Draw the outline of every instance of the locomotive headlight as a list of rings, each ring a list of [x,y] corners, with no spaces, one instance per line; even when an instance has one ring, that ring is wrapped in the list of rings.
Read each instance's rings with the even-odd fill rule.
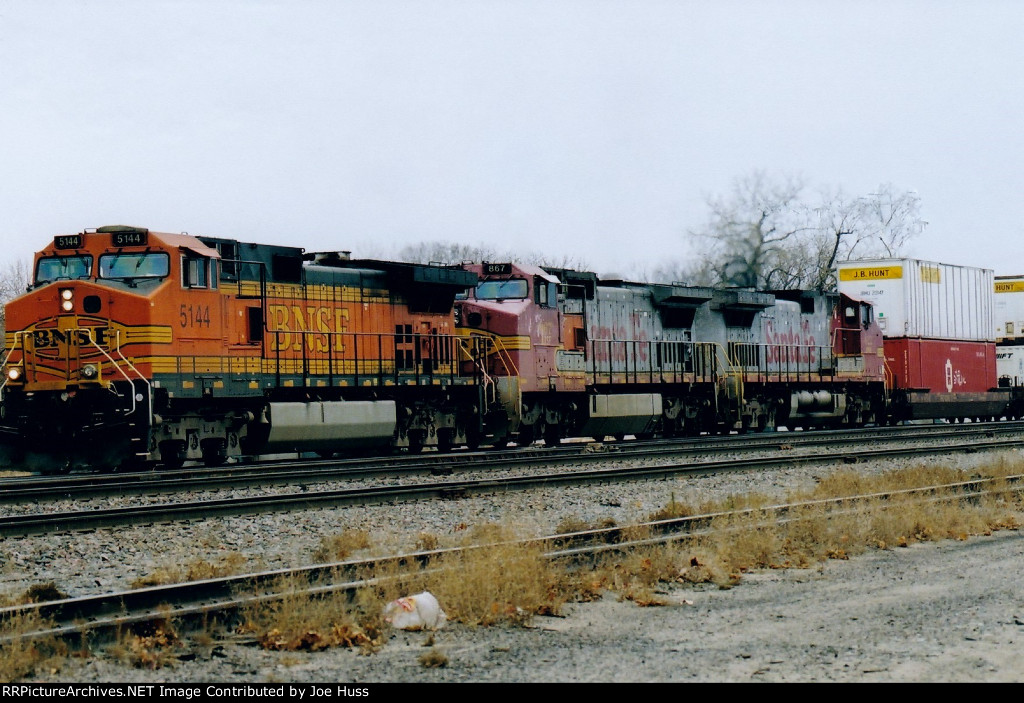
[[[71,312],[74,306],[73,301],[74,294],[72,289],[60,289],[61,307],[65,312]]]
[[[85,364],[81,369],[81,376],[86,379],[95,379],[98,375],[98,369],[96,365],[92,364]]]
[[[21,375],[21,369],[17,367],[10,367],[7,372],[8,379],[12,381],[16,381],[20,379]]]

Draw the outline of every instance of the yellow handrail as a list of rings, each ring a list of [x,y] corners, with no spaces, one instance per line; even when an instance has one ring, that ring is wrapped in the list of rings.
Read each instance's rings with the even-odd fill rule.
[[[19,338],[24,336],[25,331],[17,331],[13,333],[14,335],[14,340],[11,347],[7,352],[2,361],[0,361],[0,369],[6,366],[11,356],[18,346],[18,342]],[[2,392],[8,383],[9,379],[5,374],[2,385],[0,383],[0,399],[2,399]],[[25,365],[24,359],[22,361],[22,369]]]

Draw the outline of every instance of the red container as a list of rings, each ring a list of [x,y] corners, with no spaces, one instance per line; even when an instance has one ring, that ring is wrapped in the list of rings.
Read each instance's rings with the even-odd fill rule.
[[[997,386],[996,360],[996,348],[994,342],[973,342],[908,338],[884,339],[887,371],[893,375],[893,388],[926,390],[932,393],[968,393],[989,391]]]

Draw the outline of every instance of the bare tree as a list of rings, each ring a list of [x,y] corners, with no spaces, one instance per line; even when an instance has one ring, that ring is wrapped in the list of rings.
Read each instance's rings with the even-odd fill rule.
[[[920,217],[920,198],[915,191],[898,192],[891,183],[879,185],[877,191],[863,198],[865,212],[864,217],[865,239],[872,241],[872,248],[877,248],[874,244],[875,240],[889,257],[895,256],[909,241],[923,232],[928,223]]]
[[[31,280],[30,267],[25,261],[7,262],[0,271],[0,349],[5,346],[5,321],[6,317],[5,308],[7,302],[24,292]]]
[[[550,255],[539,252],[532,251],[509,257],[509,260],[531,265],[580,271],[589,270],[589,265],[584,258],[574,255],[565,254],[561,255]]]
[[[823,194],[820,205],[815,209],[818,219],[819,236],[817,243],[818,270],[810,286],[820,290],[833,290],[836,286],[834,267],[837,262],[858,258],[896,258],[911,239],[921,234],[927,224],[920,216],[920,197],[913,191],[899,191],[891,184],[881,184],[875,192],[856,198],[850,198],[840,191],[830,194]]]
[[[920,217],[920,201],[916,193],[899,191],[890,184],[882,184],[875,193],[860,197],[851,197],[839,190],[822,192],[813,204],[805,199],[803,182],[791,178],[778,184],[760,171],[735,181],[731,195],[708,199],[711,215],[705,227],[690,234],[698,243],[699,260],[691,269],[704,277],[704,283],[768,289],[811,288],[824,291],[835,289],[835,263],[857,257],[896,257],[909,240],[922,232],[926,224]]]
[[[707,286],[714,285],[717,281],[717,274],[713,263],[710,259],[703,256],[699,256],[688,261],[664,261],[654,268],[650,276],[642,280],[661,283],[675,283],[693,286]]]
[[[535,251],[500,251],[486,244],[472,245],[443,241],[426,241],[402,247],[397,254],[398,260],[420,263],[458,264],[464,262],[512,262],[549,267],[582,270],[587,268],[587,264],[582,258],[570,255],[555,256]]]
[[[788,278],[787,249],[799,244],[800,235],[810,230],[800,198],[805,185],[800,181],[792,178],[781,184],[773,182],[762,170],[734,181],[732,192],[726,196],[713,196],[707,200],[712,214],[703,228],[691,233],[697,241],[697,253],[707,260],[711,282],[744,287],[777,287]]]
[[[447,241],[426,241],[404,246],[398,253],[397,258],[403,261],[418,263],[458,264],[464,261],[496,261],[503,256],[493,248],[484,244],[472,245]]]

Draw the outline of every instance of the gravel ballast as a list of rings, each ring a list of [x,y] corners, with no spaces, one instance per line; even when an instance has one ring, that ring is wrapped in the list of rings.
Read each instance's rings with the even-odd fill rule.
[[[666,606],[643,608],[609,594],[597,602],[567,605],[561,617],[537,617],[529,628],[470,628],[454,622],[435,634],[394,631],[381,650],[369,656],[357,650],[334,649],[313,653],[269,652],[247,644],[226,642],[172,666],[149,671],[106,658],[69,659],[55,672],[37,672],[32,681],[244,682],[536,681],[1024,681],[1024,542],[1015,530],[962,541],[919,544],[903,549],[877,550],[847,561],[831,561],[813,568],[747,574],[737,587],[724,591],[708,585],[665,587]],[[357,528],[369,532],[373,548],[354,557],[410,550],[424,532],[444,538],[472,526],[495,523],[512,526],[521,534],[549,534],[569,518],[593,524],[610,519],[619,524],[641,521],[673,499],[691,503],[751,492],[782,496],[789,490],[813,486],[817,478],[840,467],[812,466],[791,469],[512,492],[448,501],[310,510],[0,540],[0,595],[15,596],[33,585],[50,582],[71,596],[120,590],[154,571],[199,559],[214,562],[238,553],[256,568],[290,567],[310,563],[322,537]],[[1004,457],[1016,461],[1016,451],[922,460],[966,469]],[[425,667],[419,657],[431,649],[443,655],[446,666]],[[881,462],[859,465],[857,471],[882,471],[893,465]]]

